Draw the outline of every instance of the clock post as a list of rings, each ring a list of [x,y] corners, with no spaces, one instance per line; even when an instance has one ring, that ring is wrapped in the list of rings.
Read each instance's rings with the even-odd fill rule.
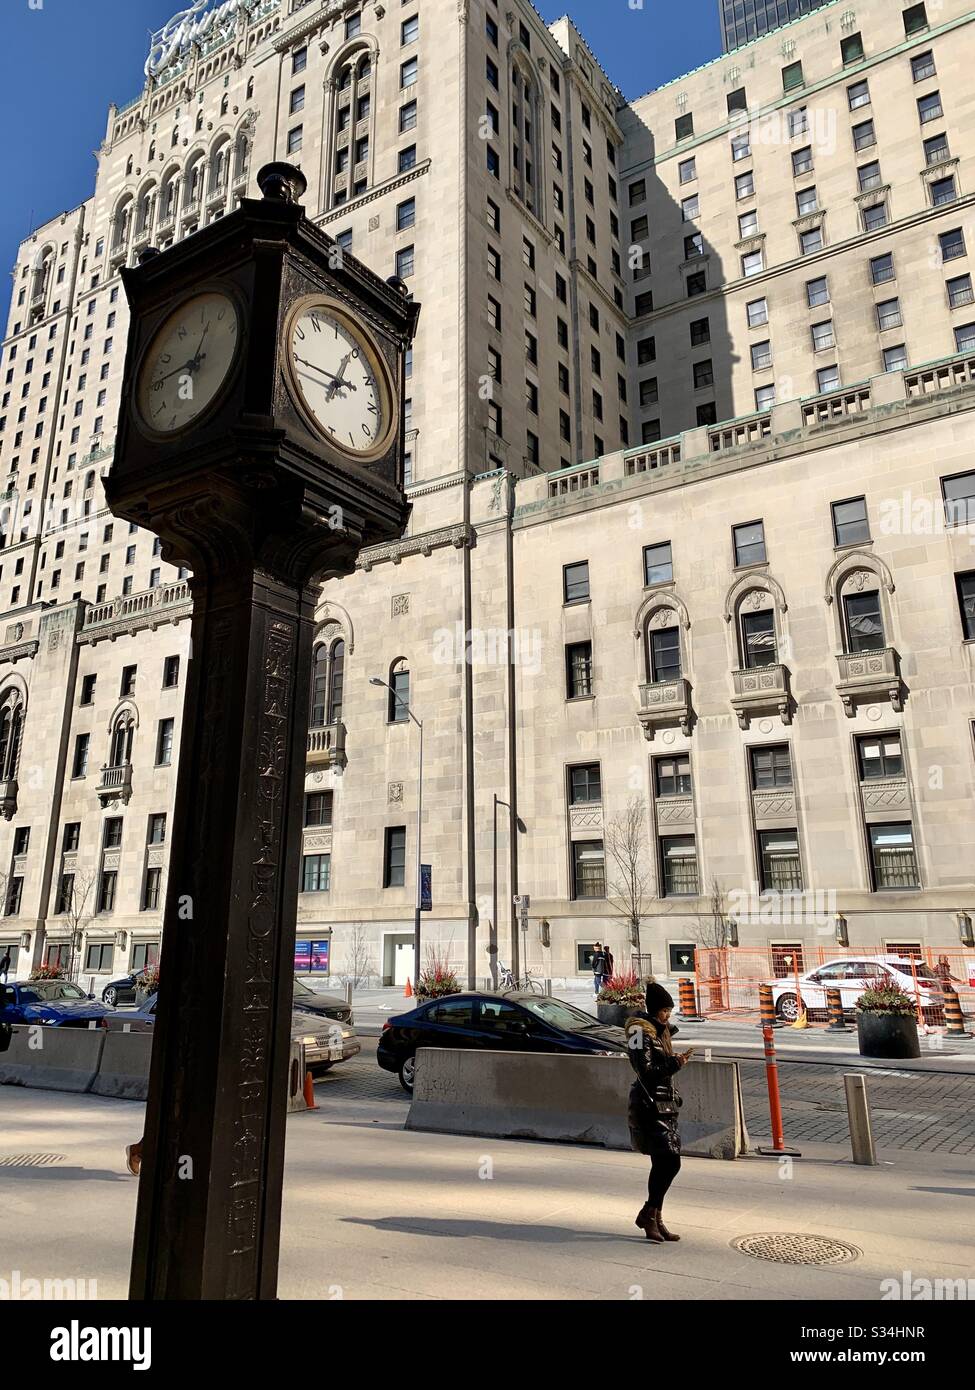
[[[264,199],[245,200],[236,212],[122,274],[132,314],[116,454],[105,488],[112,512],[160,535],[164,560],[190,567],[193,614],[161,952],[162,976],[150,1078],[130,1288],[133,1299],[265,1299],[276,1297],[294,955],[314,611],[320,581],[352,571],[360,547],[402,535],[409,509],[402,492],[404,360],[420,312],[399,283],[380,280],[307,220],[299,203],[306,184],[298,169],[269,164],[257,177]],[[320,304],[330,306],[339,327],[325,350],[325,320],[304,330],[320,338],[303,381],[294,380],[295,327]]]

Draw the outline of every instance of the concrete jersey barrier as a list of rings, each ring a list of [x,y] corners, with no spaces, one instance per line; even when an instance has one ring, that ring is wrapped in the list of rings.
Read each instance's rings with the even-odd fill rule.
[[[112,1030],[106,1033],[99,1069],[91,1087],[92,1093],[102,1096],[135,1100],[147,1100],[148,1082],[153,1036],[153,1032],[134,1032],[126,1033]]]
[[[105,1030],[70,1027],[55,1027],[39,1025],[14,1025],[9,1049],[0,1054],[0,1084],[83,1093],[90,1090],[98,1072],[106,1036]]]
[[[628,1094],[634,1075],[626,1057],[581,1056],[420,1048],[417,1053],[416,1080],[406,1127],[410,1129],[504,1138],[519,1138],[592,1144],[614,1149],[631,1150],[627,1116]],[[683,1150],[687,1155],[731,1159],[747,1152],[749,1143],[742,1109],[739,1072],[736,1062],[692,1060],[679,1074],[678,1087],[684,1102],[679,1116]]]

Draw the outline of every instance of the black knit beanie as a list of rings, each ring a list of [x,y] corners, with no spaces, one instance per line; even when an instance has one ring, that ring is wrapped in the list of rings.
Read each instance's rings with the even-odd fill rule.
[[[674,1000],[665,988],[654,980],[648,980],[646,987],[646,1012],[653,1019],[663,1008],[674,1008]]]

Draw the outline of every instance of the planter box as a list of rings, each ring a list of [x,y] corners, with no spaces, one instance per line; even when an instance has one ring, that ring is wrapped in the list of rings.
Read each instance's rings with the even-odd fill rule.
[[[643,1005],[624,1005],[612,1003],[597,1003],[597,1016],[600,1022],[611,1026],[624,1027],[627,1019],[632,1015],[643,1011]]]
[[[916,1058],[921,1056],[916,1019],[912,1016],[858,1012],[857,1017],[858,1042],[860,1055],[879,1058]]]

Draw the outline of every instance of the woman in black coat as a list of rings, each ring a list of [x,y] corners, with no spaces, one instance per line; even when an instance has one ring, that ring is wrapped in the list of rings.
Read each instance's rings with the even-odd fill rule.
[[[647,1202],[636,1217],[636,1225],[644,1231],[646,1238],[657,1243],[681,1239],[665,1227],[662,1220],[662,1207],[667,1193],[681,1166],[678,1112],[681,1102],[672,1079],[691,1057],[693,1049],[674,1054],[670,1038],[678,1031],[668,1023],[675,1003],[668,992],[654,981],[649,981],[646,990],[646,1012],[633,1015],[626,1022],[629,1061],[637,1075],[629,1095],[628,1119],[632,1146],[636,1151],[652,1156]]]

